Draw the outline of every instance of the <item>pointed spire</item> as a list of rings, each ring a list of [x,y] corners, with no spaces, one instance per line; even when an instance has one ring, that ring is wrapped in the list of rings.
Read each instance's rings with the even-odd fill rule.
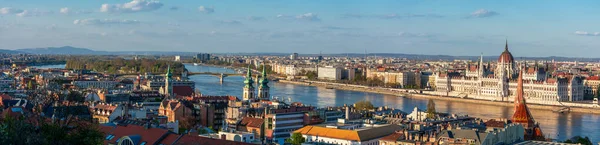
[[[515,98],[515,102],[522,103],[524,103],[524,98],[523,93],[524,95],[523,86],[522,74],[523,72],[521,68],[519,71],[519,72],[517,88],[517,96]]]
[[[251,79],[252,76],[251,71],[250,65],[248,65],[247,72],[247,77],[246,75],[247,79]]]
[[[479,69],[482,70],[483,70],[483,64],[484,66],[483,61],[483,53],[481,53],[479,64]]]
[[[248,65],[247,73],[246,78],[247,79],[243,82],[247,85],[245,87],[249,88],[253,88],[253,86],[252,86],[254,82],[252,79],[252,75],[250,65]]]
[[[262,76],[264,79],[267,75],[266,70],[266,65],[263,64]]]
[[[260,85],[260,87],[264,87],[262,88],[267,87],[268,89],[268,81],[269,83],[267,76],[266,69],[266,65],[263,65],[262,75],[262,79],[259,81]]]
[[[170,65],[168,65],[168,68],[165,76],[170,78],[172,76],[170,68]]]
[[[506,38],[505,47],[505,51],[508,51],[508,43]]]

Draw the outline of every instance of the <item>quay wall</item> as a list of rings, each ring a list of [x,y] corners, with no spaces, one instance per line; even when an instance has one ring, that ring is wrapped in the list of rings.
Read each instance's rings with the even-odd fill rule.
[[[354,85],[335,83],[324,82],[314,81],[299,81],[281,80],[278,82],[299,85],[322,87],[344,90],[365,92],[382,94],[387,95],[392,95],[402,97],[417,99],[429,99],[450,101],[481,104],[490,105],[512,107],[514,103],[507,101],[496,101],[468,98],[452,97],[452,94],[449,96],[438,95],[437,92],[425,91],[421,93],[414,90],[398,89],[382,88]],[[569,106],[571,112],[588,113],[596,114],[600,114],[600,106],[596,105],[588,104],[572,103],[566,102],[562,104],[568,106]],[[528,107],[532,109],[541,110],[549,110],[554,111],[559,110],[564,108],[564,106],[552,105],[532,104],[528,103]]]

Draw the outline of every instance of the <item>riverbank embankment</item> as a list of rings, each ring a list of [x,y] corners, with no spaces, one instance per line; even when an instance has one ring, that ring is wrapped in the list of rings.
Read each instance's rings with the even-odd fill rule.
[[[400,97],[404,97],[414,99],[423,99],[427,100],[429,99],[449,101],[470,103],[479,104],[511,107],[513,106],[513,102],[484,100],[469,98],[464,98],[444,96],[423,93],[413,92],[395,91],[391,89],[387,88],[381,88],[371,87],[352,85],[342,85],[335,83],[312,81],[305,82],[303,81],[298,81],[280,80],[279,83],[284,83],[309,86],[322,87],[330,89],[334,89],[354,91],[374,93],[382,94],[387,95],[392,95]],[[553,111],[560,110],[564,108],[564,106],[545,105],[537,104],[528,104],[529,109],[544,110],[549,110]],[[600,114],[600,108],[569,107],[571,112],[585,113]]]

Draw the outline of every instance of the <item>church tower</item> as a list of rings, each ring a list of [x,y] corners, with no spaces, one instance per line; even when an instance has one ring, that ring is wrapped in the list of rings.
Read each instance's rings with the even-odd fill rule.
[[[258,98],[261,99],[268,99],[270,95],[269,91],[270,89],[270,87],[268,85],[269,79],[268,81],[266,70],[266,65],[263,65],[262,76],[261,80],[259,81],[260,85],[258,89]]]
[[[165,76],[165,84],[164,93],[167,98],[171,98],[172,96],[173,91],[173,87],[171,85],[171,81],[170,83],[172,75],[170,70],[170,66],[169,65],[166,73]]]
[[[525,130],[524,135],[524,139],[527,140],[538,140],[542,141],[545,140],[544,136],[539,125],[535,121],[527,105],[526,106],[526,101],[524,95],[524,91],[522,75],[523,71],[521,69],[520,71],[517,80],[518,84],[517,85],[516,95],[513,103],[514,107],[514,113],[512,117],[512,122],[515,124],[521,124],[524,128]]]
[[[254,81],[252,80],[252,76],[250,66],[249,64],[247,71],[246,79],[245,79],[244,83],[245,85],[243,89],[243,100],[246,101],[254,99],[255,91],[255,89],[253,85]]]

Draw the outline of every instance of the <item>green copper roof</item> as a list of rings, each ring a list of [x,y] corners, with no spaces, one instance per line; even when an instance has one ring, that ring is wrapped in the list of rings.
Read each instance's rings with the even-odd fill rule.
[[[169,65],[167,70],[167,74],[166,72],[165,76],[170,77],[172,76],[170,68],[170,65]]]
[[[261,80],[258,82],[262,85],[259,86],[264,87],[268,87],[268,83],[269,81],[267,77],[266,69],[266,65],[263,65],[262,76]]]
[[[248,66],[246,78],[247,79],[243,82],[246,84],[245,87],[250,88],[254,87],[253,86],[254,81],[252,80],[252,76],[250,66],[249,64]]]

